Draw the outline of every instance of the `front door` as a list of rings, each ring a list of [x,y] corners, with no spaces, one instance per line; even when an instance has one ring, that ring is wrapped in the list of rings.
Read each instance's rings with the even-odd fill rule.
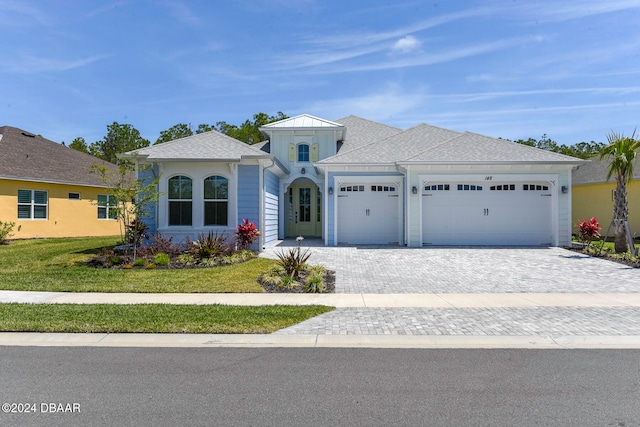
[[[295,182],[287,189],[286,237],[307,236],[321,236],[321,195],[316,184],[306,179],[300,182]]]

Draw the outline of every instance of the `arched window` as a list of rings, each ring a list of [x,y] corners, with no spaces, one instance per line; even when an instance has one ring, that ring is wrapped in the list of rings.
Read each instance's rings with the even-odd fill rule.
[[[168,180],[168,193],[169,215],[169,226],[188,226],[192,225],[192,179],[185,176],[174,176]]]
[[[204,226],[228,226],[228,180],[224,177],[215,175],[205,178],[204,183]]]
[[[309,145],[307,144],[299,144],[297,147],[297,161],[300,162],[309,162]]]

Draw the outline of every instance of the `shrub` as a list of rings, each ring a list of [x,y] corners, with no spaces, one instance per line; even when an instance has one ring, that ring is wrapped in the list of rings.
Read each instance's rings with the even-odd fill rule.
[[[248,219],[243,219],[243,223],[239,224],[235,233],[237,242],[240,248],[244,249],[248,249],[253,243],[261,233],[256,227],[254,223],[248,221]]]
[[[138,219],[133,219],[130,224],[126,225],[125,239],[125,243],[133,244],[138,246],[146,236],[148,231],[148,227],[143,221]]]
[[[601,227],[594,216],[589,221],[585,220],[581,221],[578,225],[580,236],[582,243],[588,246],[594,239],[598,239],[600,236],[600,231]]]
[[[0,221],[0,245],[4,245],[8,243],[6,240],[14,235],[13,230],[15,223],[13,222],[4,222]]]
[[[311,273],[308,277],[304,285],[304,290],[308,293],[320,293],[324,292],[326,288],[324,281],[323,276],[316,273]]]
[[[170,259],[168,254],[164,253],[157,253],[155,257],[154,261],[156,265],[163,266],[168,266],[170,263]]]
[[[131,269],[134,267],[130,264],[125,264],[121,267],[124,269]]]
[[[109,255],[107,258],[108,263],[109,263],[112,265],[119,265],[123,263],[124,261],[120,256],[116,255]]]
[[[288,253],[283,251],[276,254],[279,260],[278,263],[283,269],[286,275],[290,276],[294,279],[298,277],[300,272],[306,268],[306,261],[310,258],[311,254],[308,249],[301,251],[300,247],[289,249]]]
[[[156,268],[156,264],[152,263],[150,263],[146,265],[146,269],[154,269]]]
[[[135,260],[133,264],[134,267],[141,267],[145,266],[146,262],[146,260],[142,258],[139,258]]]
[[[186,253],[178,256],[177,260],[180,264],[187,265],[194,265],[196,262],[195,258],[190,253]]]
[[[160,253],[165,253],[169,255],[178,255],[183,252],[184,248],[184,244],[177,244],[172,242],[172,237],[166,238],[159,234],[156,234],[150,237],[150,244],[149,246],[151,253],[155,254]]]
[[[224,235],[220,235],[216,232],[209,231],[207,234],[203,233],[200,233],[198,239],[192,243],[192,247],[190,251],[193,255],[202,260],[214,256],[218,256],[224,252],[226,242],[226,238]]]

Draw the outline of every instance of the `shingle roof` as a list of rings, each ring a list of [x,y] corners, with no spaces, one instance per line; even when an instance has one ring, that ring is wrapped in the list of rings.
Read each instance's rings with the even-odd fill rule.
[[[107,165],[112,171],[117,172],[117,166],[95,157],[67,147],[45,138],[17,128],[3,125],[0,129],[0,178],[61,183],[68,183],[104,187],[106,186],[97,174],[91,173],[93,163]]]
[[[507,140],[494,138],[470,132],[465,132],[434,147],[406,159],[407,161],[426,162],[445,162],[449,163],[460,162],[479,162],[483,163],[498,162],[542,162],[546,163],[563,162],[573,163],[580,160],[569,156],[520,144]]]
[[[613,182],[616,180],[612,176],[607,182],[608,161],[605,159],[601,161],[598,155],[597,157],[589,158],[590,162],[580,166],[572,172],[572,185],[578,185],[593,184],[598,183]],[[633,178],[635,180],[640,180],[640,158],[634,163]]]
[[[208,161],[216,160],[219,161],[238,161],[244,157],[268,157],[270,155],[259,149],[221,133],[214,131],[210,131],[140,149],[127,152],[123,154],[123,157],[145,157],[150,161],[185,160]]]
[[[318,162],[319,165],[328,164],[385,164],[410,162],[423,163],[506,163],[518,162],[539,163],[581,163],[579,159],[519,144],[506,140],[498,139],[469,132],[462,133],[426,124],[421,124],[404,131],[400,131],[388,137],[376,140],[367,144],[362,144],[353,149],[340,152],[336,155]]]
[[[402,129],[390,126],[355,116],[351,115],[334,121],[343,125],[347,128],[346,136],[341,147],[340,151],[345,152],[359,147],[400,133]]]

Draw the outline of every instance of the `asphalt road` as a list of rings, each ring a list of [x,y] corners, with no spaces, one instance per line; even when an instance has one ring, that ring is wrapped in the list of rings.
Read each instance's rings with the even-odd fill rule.
[[[85,426],[89,425],[182,426],[203,425],[226,426],[609,426],[631,427],[640,425],[640,350],[445,350],[399,349],[169,348],[0,347],[0,425],[23,426]]]

